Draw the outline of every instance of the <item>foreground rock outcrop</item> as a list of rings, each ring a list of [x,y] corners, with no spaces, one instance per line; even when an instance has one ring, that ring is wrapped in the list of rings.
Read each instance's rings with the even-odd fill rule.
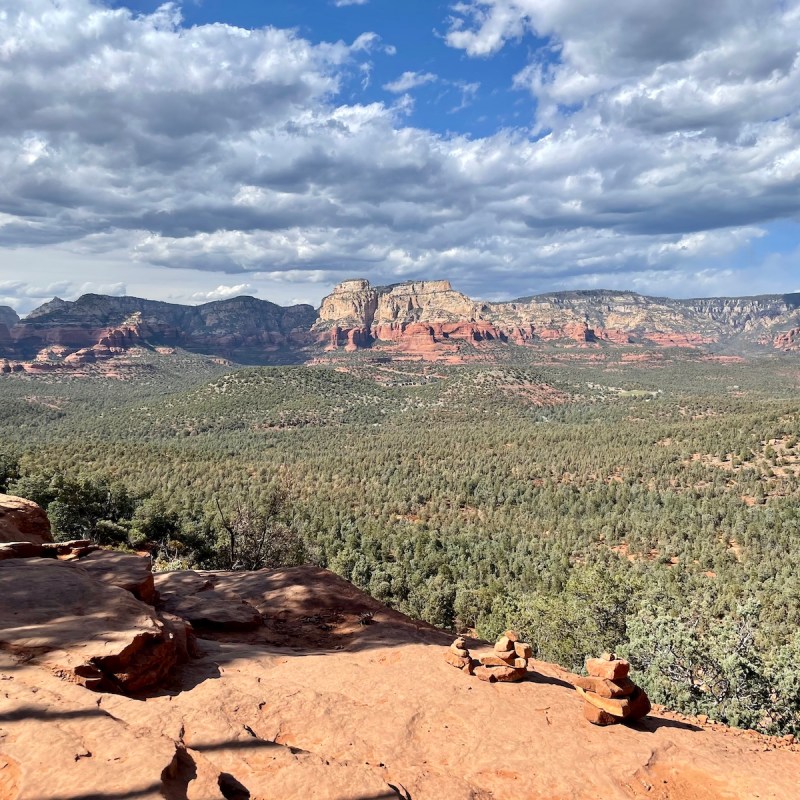
[[[800,750],[787,742],[691,721],[657,708],[642,722],[603,728],[586,725],[570,675],[551,665],[529,659],[530,669],[520,683],[482,682],[453,669],[441,655],[453,637],[388,609],[331,573],[313,566],[246,573],[177,572],[156,576],[156,607],[135,598],[129,576],[138,571],[122,560],[93,554],[68,562],[45,558],[0,561],[0,797],[4,800],[77,800],[122,798],[214,800],[281,798],[460,800],[509,797],[520,800],[658,798],[664,800],[794,799],[800,779]],[[260,614],[260,624],[248,628],[198,627],[196,641],[186,620],[162,609],[210,593],[214,603],[246,604]],[[493,651],[485,641],[457,641],[458,651],[491,660]],[[114,563],[125,566],[128,577],[114,577]]]
[[[0,494],[0,543],[25,542],[40,544],[53,541],[50,524],[46,514],[42,508],[32,501],[11,495]]]

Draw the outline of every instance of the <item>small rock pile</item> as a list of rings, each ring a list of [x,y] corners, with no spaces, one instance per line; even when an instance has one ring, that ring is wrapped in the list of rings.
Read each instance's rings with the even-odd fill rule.
[[[474,663],[469,651],[465,646],[465,641],[463,637],[459,637],[454,640],[449,649],[445,654],[445,659],[447,663],[461,670],[470,675],[473,674]]]
[[[519,635],[513,631],[506,631],[495,643],[493,654],[480,658],[480,665],[473,672],[479,679],[491,682],[518,682],[523,680],[527,672],[527,663],[532,654],[531,645],[519,641]]]
[[[645,692],[629,679],[629,662],[610,653],[604,653],[600,658],[587,659],[586,666],[589,677],[576,676],[574,683],[576,690],[584,699],[584,716],[591,724],[603,726],[640,719],[647,715],[651,709],[650,702]]]

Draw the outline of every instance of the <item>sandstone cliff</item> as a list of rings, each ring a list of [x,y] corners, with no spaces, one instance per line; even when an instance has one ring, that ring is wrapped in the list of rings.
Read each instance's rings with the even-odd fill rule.
[[[114,359],[135,347],[179,347],[190,351],[252,364],[299,362],[312,358],[319,349],[352,351],[377,346],[390,355],[438,358],[479,351],[482,358],[491,360],[494,344],[635,347],[672,347],[800,351],[800,294],[681,300],[643,296],[633,292],[596,290],[549,293],[505,302],[477,302],[452,288],[448,281],[417,281],[373,288],[364,278],[342,282],[323,301],[318,313],[306,304],[286,308],[247,296],[192,307],[125,297],[84,296],[72,303],[56,298],[10,326],[0,323],[0,373],[17,370],[40,371],[80,367]]]
[[[316,327],[319,339],[333,348],[343,345],[350,350],[380,342],[392,342],[408,350],[442,349],[455,340],[475,342],[500,341],[517,343],[570,341],[582,344],[601,344],[694,347],[733,342],[794,350],[797,336],[791,332],[800,326],[800,295],[780,295],[745,298],[719,298],[684,300],[649,297],[630,292],[596,290],[551,293],[504,302],[476,302],[451,288],[447,281],[415,282],[389,287],[371,287],[366,280],[345,282],[324,299]]]

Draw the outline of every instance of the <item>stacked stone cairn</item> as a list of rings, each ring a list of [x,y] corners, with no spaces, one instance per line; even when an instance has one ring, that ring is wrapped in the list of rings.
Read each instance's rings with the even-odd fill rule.
[[[521,642],[517,633],[513,631],[507,631],[496,641],[492,655],[480,657],[480,665],[474,669],[474,673],[479,679],[490,682],[518,682],[524,680],[527,672],[528,659],[532,657],[532,650],[529,644]]]
[[[573,682],[578,693],[584,700],[584,716],[591,724],[603,726],[641,719],[649,713],[651,708],[650,702],[645,692],[633,683],[629,677],[629,662],[610,653],[605,653],[598,658],[587,659],[586,666],[588,677],[577,676]]]
[[[469,651],[465,646],[465,641],[463,637],[459,637],[454,640],[449,649],[445,654],[445,659],[447,663],[461,670],[470,675],[473,674],[474,663]]]

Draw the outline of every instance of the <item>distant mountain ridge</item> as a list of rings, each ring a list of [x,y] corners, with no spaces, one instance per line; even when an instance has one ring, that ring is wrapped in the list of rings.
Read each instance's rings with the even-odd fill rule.
[[[283,307],[265,300],[245,296],[193,306],[182,305],[131,297],[121,297],[87,294],[72,302],[56,298],[31,312],[28,316],[3,332],[0,326],[0,356],[8,359],[37,360],[42,364],[63,362],[73,366],[109,359],[134,346],[180,347],[196,352],[228,358],[263,358],[299,344],[295,339],[309,329],[316,319],[316,312],[310,304]]]
[[[543,341],[571,341],[583,344],[602,343],[697,347],[740,339],[744,344],[794,349],[800,324],[800,294],[772,295],[738,298],[708,298],[681,300],[645,296],[629,291],[593,290],[554,292],[502,302],[477,302],[454,290],[448,281],[413,282],[387,287],[372,287],[365,279],[342,282],[323,300],[315,330],[326,337],[328,348],[354,350],[380,342],[392,342],[405,351],[429,352],[460,340],[475,342],[499,341],[527,344]]]
[[[281,363],[307,361],[324,351],[376,349],[389,356],[437,358],[453,356],[467,345],[486,351],[488,344],[595,346],[682,347],[704,348],[729,345],[766,350],[800,350],[800,294],[684,299],[644,296],[631,291],[591,290],[553,292],[501,302],[479,302],[453,289],[449,281],[416,281],[376,287],[363,278],[341,282],[322,302],[319,311],[307,304],[284,307],[249,295],[192,306],[136,298],[87,294],[72,302],[54,298],[20,320],[12,308],[0,307],[0,359],[5,359],[4,372],[26,363],[34,369],[82,366],[119,357],[134,347],[178,348],[246,363]]]

